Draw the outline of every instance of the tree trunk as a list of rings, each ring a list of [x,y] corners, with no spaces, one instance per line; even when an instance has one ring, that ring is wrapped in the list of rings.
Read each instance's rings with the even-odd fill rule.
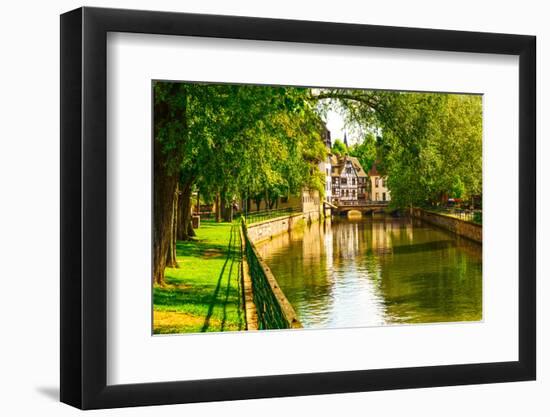
[[[180,216],[178,220],[178,225],[177,232],[178,240],[188,240],[196,235],[192,226],[192,184],[195,178],[190,178],[180,185],[182,190],[181,192],[179,206]]]
[[[160,285],[164,284],[164,273],[171,237],[171,230],[173,226],[172,218],[174,198],[178,180],[178,174],[180,145],[185,141],[186,121],[186,96],[182,101],[183,105],[174,107],[167,100],[155,96],[154,113],[154,139],[153,160],[154,164],[153,187],[153,229],[152,233],[153,247],[153,282]],[[175,120],[181,120],[183,124],[183,133],[169,150],[163,149],[163,144],[160,139],[162,129]],[[186,93],[181,88],[181,84],[173,83],[168,94],[174,96]]]
[[[201,191],[197,190],[197,196],[195,210],[195,214],[198,215],[199,215],[200,209],[200,192]]]
[[[220,221],[227,221],[227,212],[226,214],[227,209],[227,205],[225,199],[225,193],[222,193],[220,197],[220,213],[221,217]]]
[[[216,193],[216,222],[221,222],[221,203],[220,192]]]
[[[180,241],[184,240],[185,236],[184,231],[182,226],[185,215],[184,205],[185,197],[185,185],[179,183],[180,195],[178,201],[177,210],[178,216],[177,214],[176,231],[176,239]]]
[[[194,231],[192,218],[193,216],[193,208],[191,192],[190,191],[188,206],[188,212],[189,214],[187,220],[187,234],[188,238],[195,237],[196,235],[195,231]],[[197,192],[197,205],[201,204],[200,203],[199,196]],[[195,214],[198,215],[196,208],[195,210]]]
[[[170,232],[170,236],[169,247],[167,255],[167,260],[166,267],[178,268],[176,249],[177,241],[177,234],[179,207],[179,188],[177,183],[176,188],[173,197],[172,212]]]
[[[221,198],[223,222],[232,222],[232,202],[228,202],[227,199],[227,193],[225,189],[222,191]]]
[[[232,222],[233,218],[233,208],[231,203],[229,204],[225,204],[223,220],[226,222]]]
[[[184,216],[181,221],[181,224],[185,231],[185,239],[188,240],[192,237],[196,236],[192,224],[192,218],[193,214],[192,209],[192,186],[190,185],[184,197],[183,202],[184,212]]]
[[[162,152],[161,144],[155,139],[154,148],[154,179],[153,232],[153,278],[154,282],[160,285],[164,284],[164,270],[166,266],[167,254],[169,249],[172,221],[173,202],[178,178],[174,173],[170,173],[167,165],[169,157]]]
[[[196,236],[196,234],[193,227],[192,216],[191,216],[188,221],[187,224],[187,233],[188,239]]]

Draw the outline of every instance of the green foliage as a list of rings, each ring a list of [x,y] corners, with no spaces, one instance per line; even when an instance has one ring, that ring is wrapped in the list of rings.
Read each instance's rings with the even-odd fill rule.
[[[340,139],[336,139],[333,143],[332,145],[331,152],[336,155],[340,156],[344,155],[348,153],[348,150],[345,145]]]
[[[217,84],[197,84],[157,82],[155,86],[155,137],[169,157],[170,166],[180,169],[182,180],[194,183],[206,200],[219,193],[226,202],[245,197],[254,197],[274,201],[278,197],[297,193],[304,187],[316,189],[323,193],[325,177],[316,167],[326,156],[326,150],[320,135],[321,129],[320,114],[332,106],[344,114],[348,123],[360,126],[365,133],[363,141],[348,148],[339,140],[334,141],[331,152],[337,155],[349,154],[358,158],[366,171],[378,160],[380,169],[387,174],[393,205],[401,207],[412,205],[434,205],[448,197],[465,198],[482,194],[482,113],[480,96],[430,93],[409,93],[339,89],[313,90],[304,88]],[[373,132],[380,134],[377,140]]]
[[[339,89],[321,89],[313,98],[324,102],[321,108],[331,107],[344,113],[348,123],[358,125],[368,132],[381,132],[377,141],[368,134],[364,142],[349,149],[350,154],[358,157],[365,169],[369,168],[374,160],[379,160],[378,167],[388,175],[388,185],[391,191],[392,204],[397,207],[407,207],[411,205],[436,205],[447,196],[460,196],[464,198],[482,194],[482,96],[450,94],[393,92]]]
[[[454,181],[451,188],[449,197],[456,198],[462,198],[465,192],[465,186],[463,182],[459,176],[455,176]]]
[[[475,212],[474,213],[473,220],[475,223],[482,224],[482,213],[481,211],[477,211]]]
[[[180,166],[182,182],[188,181],[196,184],[205,199],[212,199],[218,192],[226,202],[243,197],[261,195],[272,199],[292,193],[297,193],[304,187],[324,190],[323,178],[313,167],[327,155],[320,134],[321,128],[319,116],[309,101],[310,89],[220,84],[179,84],[177,89],[170,83],[157,83],[155,90],[155,106],[163,100],[167,91],[175,91],[185,95],[186,113],[176,121],[170,120],[171,125],[179,127],[180,146],[173,159]],[[178,102],[174,99],[169,104],[177,106]],[[170,147],[173,141],[167,141]]]
[[[352,156],[357,157],[362,166],[365,171],[369,170],[377,159],[377,144],[375,135],[371,132],[366,134],[364,139],[361,143],[355,144],[350,147],[349,154]]]
[[[402,93],[386,98],[386,108],[391,109],[382,117],[383,129],[381,152],[381,157],[388,176],[388,183],[391,190],[393,204],[402,207],[412,205],[438,204],[448,197],[465,198],[482,193],[482,152],[481,97],[465,95]]]
[[[153,87],[154,89],[154,139],[160,146],[160,152],[162,152],[168,166],[168,172],[173,173],[177,172],[188,134],[186,115],[187,107],[187,88],[185,84],[179,83],[173,83],[155,82]]]

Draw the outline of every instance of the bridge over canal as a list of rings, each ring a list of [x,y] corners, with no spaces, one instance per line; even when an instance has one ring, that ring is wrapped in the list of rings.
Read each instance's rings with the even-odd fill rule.
[[[362,213],[385,212],[387,211],[389,201],[356,200],[351,201],[340,201],[334,204],[329,203],[325,201],[325,208],[331,208],[333,214],[345,214],[352,210],[361,212]]]

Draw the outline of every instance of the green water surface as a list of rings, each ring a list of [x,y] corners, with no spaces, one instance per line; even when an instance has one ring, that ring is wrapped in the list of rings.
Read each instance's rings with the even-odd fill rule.
[[[482,245],[414,219],[383,217],[364,217],[360,219],[335,218],[331,221],[318,223],[275,237],[271,240],[258,245],[259,252],[267,262],[288,299],[294,307],[304,327],[311,328],[374,326],[401,323],[423,323],[477,321],[482,320]]]

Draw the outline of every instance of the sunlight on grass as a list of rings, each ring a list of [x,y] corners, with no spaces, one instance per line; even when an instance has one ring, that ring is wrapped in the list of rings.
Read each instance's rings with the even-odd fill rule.
[[[179,268],[165,268],[166,286],[153,286],[154,307],[153,328],[154,333],[182,333],[244,330],[244,319],[240,299],[240,237],[237,223],[218,223],[203,221],[197,231],[196,241],[177,242],[177,257]]]

